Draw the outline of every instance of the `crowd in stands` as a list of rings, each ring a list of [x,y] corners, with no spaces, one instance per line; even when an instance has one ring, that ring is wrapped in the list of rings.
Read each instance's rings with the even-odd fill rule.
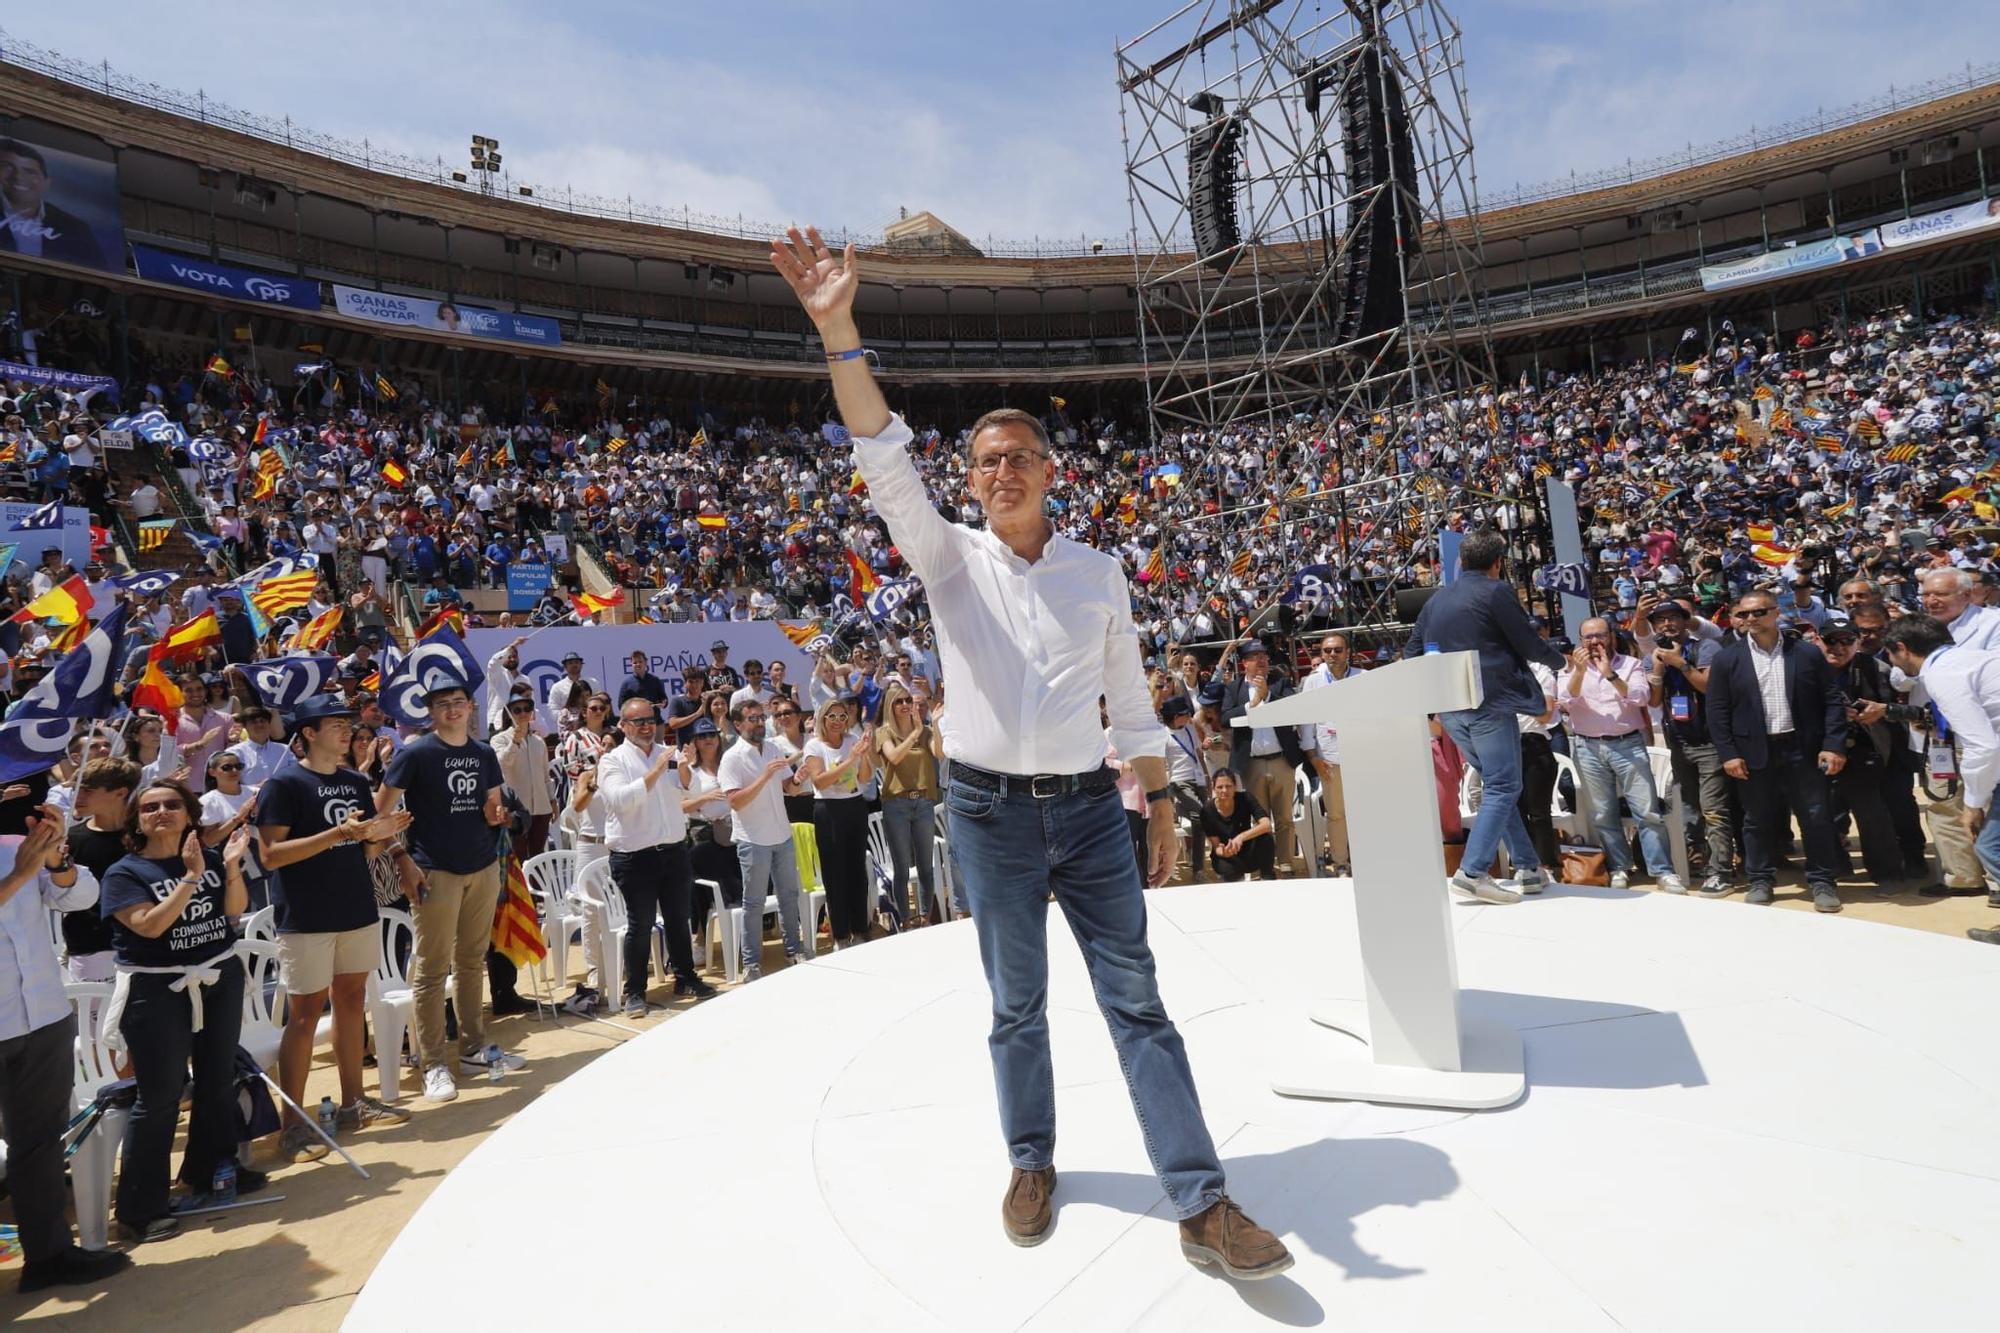
[[[265,1182],[235,1160],[235,1040],[246,982],[241,935],[265,913],[290,1011],[279,1061],[281,1163],[317,1159],[336,1136],[411,1114],[364,1092],[364,1058],[363,1001],[385,906],[409,911],[416,1017],[408,1054],[431,1101],[455,1097],[457,1075],[519,1065],[487,1032],[485,1012],[524,1012],[512,964],[492,944],[508,860],[558,846],[608,867],[631,923],[620,959],[606,956],[605,902],[580,900],[586,973],[564,1005],[644,1017],[652,984],[698,1000],[714,992],[696,960],[716,882],[730,904],[775,894],[788,962],[824,948],[798,906],[810,879],[823,886],[832,948],[941,920],[952,909],[932,856],[950,696],[920,598],[881,618],[854,604],[861,588],[902,571],[845,453],[809,425],[682,420],[649,405],[526,399],[509,412],[428,402],[414,380],[312,363],[286,388],[215,358],[112,394],[0,385],[0,444],[19,498],[87,506],[100,537],[81,571],[58,548],[19,547],[0,602],[0,693],[21,701],[77,643],[70,626],[25,607],[80,583],[91,622],[128,608],[113,708],[74,734],[52,768],[0,791],[0,821],[24,834],[0,891],[0,929],[47,952],[47,911],[59,912],[69,979],[118,982],[117,1032],[136,1083],[117,1210],[132,1240],[171,1235],[186,1209]],[[1570,754],[1607,883],[1768,899],[1791,832],[1757,747],[1732,740],[1762,652],[1811,677],[1825,803],[1794,808],[1815,906],[1838,910],[1837,879],[2000,900],[2000,824],[1982,823],[2000,731],[1964,720],[2000,710],[2000,682],[1978,671],[1933,687],[1934,655],[2000,650],[1993,394],[2000,321],[1895,312],[1779,342],[1750,330],[1687,337],[1671,359],[1469,389],[1434,406],[1144,440],[1131,428],[1053,410],[1056,530],[1126,559],[1194,879],[1347,869],[1339,737],[1329,728],[1231,728],[1247,708],[1363,670],[1369,644],[1341,629],[1274,646],[1241,633],[1246,619],[1324,565],[1323,623],[1383,581],[1436,582],[1436,559],[1385,518],[1342,526],[1312,517],[1311,494],[1340,484],[1343,452],[1392,450],[1402,470],[1433,476],[1474,552],[1504,537],[1543,638],[1542,710],[1520,721],[1521,811],[1542,865],[1563,863],[1549,817],[1559,755]],[[715,651],[671,689],[638,654],[622,682],[583,680],[578,656],[544,695],[519,675],[521,638],[473,670],[424,681],[424,727],[392,720],[378,695],[403,581],[435,621],[523,561],[570,565],[584,552],[644,598],[633,610],[661,623],[776,618],[838,625],[805,680]],[[1601,612],[1568,641],[1528,577],[1555,558],[1537,492],[1550,475],[1576,487]],[[340,660],[324,691],[274,709],[249,670],[338,607]],[[183,503],[208,563],[149,584],[116,564],[111,548]],[[159,476],[110,470],[101,430],[154,410],[168,423]],[[963,441],[934,429],[912,446],[942,508],[969,522]],[[68,1011],[53,970],[8,975],[28,1025],[0,1029],[4,1059]],[[299,1109],[319,1018],[330,1008],[341,1095],[332,1126]],[[36,1284],[102,1274],[41,1216],[22,1227]],[[313,570],[311,599],[274,618],[246,602],[245,572]],[[158,707],[159,646],[213,610],[214,638],[172,667],[173,707]],[[1446,834],[1457,831],[1465,754],[1442,728],[1433,743]],[[1670,828],[1642,751],[1667,748],[1690,820]],[[182,1195],[170,1198],[169,1158],[192,1062]],[[49,1158],[15,1155],[16,1199],[48,1186]],[[869,816],[878,814],[892,862],[871,879]],[[668,975],[649,979],[649,925],[663,922]],[[743,976],[760,976],[763,933],[744,931]],[[68,1087],[68,1065],[36,1047],[32,1068]],[[1129,771],[1120,786],[1137,828],[1145,801]],[[1325,821],[1296,822],[1301,777]],[[573,614],[559,590],[526,623]],[[1670,868],[1684,842],[1693,883]],[[802,823],[816,855],[794,855]]]

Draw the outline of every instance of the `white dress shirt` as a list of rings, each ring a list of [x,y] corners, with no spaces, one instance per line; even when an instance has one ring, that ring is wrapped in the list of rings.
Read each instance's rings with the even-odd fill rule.
[[[1971,605],[1948,626],[1956,646],[1980,650],[2000,650],[2000,608]]]
[[[1746,636],[1744,640],[1758,684],[1766,719],[1766,734],[1776,735],[1792,732],[1796,728],[1789,704],[1783,638],[1779,640],[1775,648],[1766,653],[1754,640]]]
[[[1993,798],[1996,780],[2000,780],[2000,651],[1955,646],[1932,652],[1918,675],[1935,707],[1944,717],[1958,746],[1958,764],[1965,808],[1986,810]]]
[[[734,811],[738,836],[748,843],[764,847],[790,844],[792,835],[783,792],[784,774],[768,781],[754,799]],[[786,751],[767,739],[760,747],[752,747],[746,739],[739,739],[722,758],[719,765],[719,776],[724,792],[735,792],[755,785],[771,762],[787,757]]]
[[[648,790],[643,779],[657,758],[660,747],[657,743],[643,751],[629,740],[604,754],[598,765],[599,798],[605,806],[605,843],[612,851],[627,852],[683,841],[687,838],[687,822],[680,803],[685,793],[676,767],[669,767]]]
[[[50,911],[80,911],[98,902],[99,885],[92,872],[78,865],[75,884],[67,888],[56,886],[45,869],[0,905],[0,1042],[20,1037],[68,1017],[71,1011],[52,937]],[[12,873],[14,851],[0,848],[5,867],[0,874]]]
[[[1309,735],[1321,757],[1329,764],[1340,763],[1337,729],[1328,724],[1301,724],[1300,729],[1302,742]],[[1336,679],[1344,679],[1361,674],[1359,669],[1351,666],[1339,677],[1335,677],[1327,666],[1323,663],[1305,676],[1300,687],[1301,691],[1325,687],[1334,683]]]
[[[1105,697],[1113,742],[1123,758],[1164,757],[1166,732],[1152,708],[1132,616],[1130,586],[1118,559],[1055,533],[1031,565],[991,533],[951,524],[938,513],[905,449],[913,434],[899,415],[877,437],[853,439],[855,462],[900,553],[923,582],[933,614],[943,673],[952,690],[941,731],[947,756],[991,771],[1016,775],[1083,773],[1103,766],[1108,745],[1098,722],[1098,697]]]

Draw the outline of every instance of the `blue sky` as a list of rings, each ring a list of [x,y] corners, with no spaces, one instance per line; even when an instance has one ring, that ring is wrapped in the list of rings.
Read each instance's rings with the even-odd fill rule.
[[[1031,1],[971,4],[954,0],[741,2],[392,4],[363,0],[308,7],[101,1],[19,9],[7,18],[7,35],[272,116],[460,165],[471,132],[497,137],[516,180],[750,219],[877,229],[902,207],[930,209],[973,237],[1122,237],[1128,228],[1112,47],[1173,11],[1165,0]],[[1458,0],[1482,191],[1622,164],[1814,113],[2000,57],[1987,5],[1941,0],[1916,5],[1867,0]]]

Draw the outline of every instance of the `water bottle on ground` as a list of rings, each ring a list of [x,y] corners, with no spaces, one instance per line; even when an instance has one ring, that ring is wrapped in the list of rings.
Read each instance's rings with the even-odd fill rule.
[[[497,1082],[502,1079],[505,1069],[503,1053],[497,1044],[489,1044],[484,1050],[483,1054],[487,1064],[487,1077],[490,1082]]]
[[[225,1158],[217,1165],[212,1180],[210,1195],[212,1205],[224,1205],[234,1203],[237,1197],[237,1165],[233,1157]]]
[[[338,1122],[338,1112],[333,1100],[329,1095],[321,1099],[317,1112],[317,1120],[320,1130],[330,1138],[335,1135]]]
[[[1435,641],[1426,641],[1424,645],[1424,654],[1429,655],[1437,654],[1441,651],[1439,643]]]

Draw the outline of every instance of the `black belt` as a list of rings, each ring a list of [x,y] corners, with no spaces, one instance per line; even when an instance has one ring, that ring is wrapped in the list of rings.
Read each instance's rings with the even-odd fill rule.
[[[1079,792],[1094,792],[1116,787],[1118,780],[1117,771],[1107,765],[1085,773],[1021,775],[1001,774],[979,768],[962,760],[952,760],[949,779],[988,791],[1046,799]]]
[[[1578,735],[1576,739],[1611,742],[1627,740],[1636,737],[1640,737],[1643,733],[1637,729],[1611,736],[1590,736]]]

